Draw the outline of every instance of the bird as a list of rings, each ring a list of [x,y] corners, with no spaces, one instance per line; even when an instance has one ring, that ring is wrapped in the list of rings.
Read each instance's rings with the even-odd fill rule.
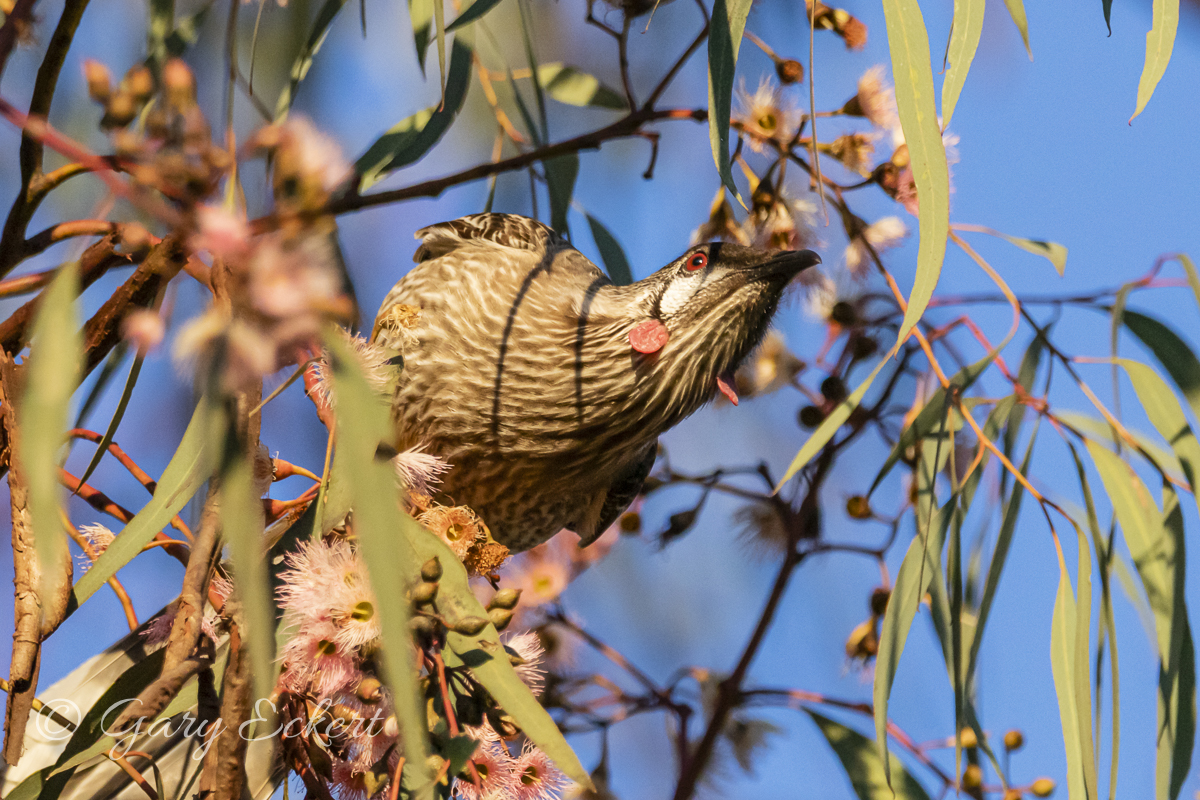
[[[386,294],[372,332],[372,341],[400,353],[392,410],[399,449],[419,447],[449,463],[436,497],[469,507],[486,523],[494,539],[515,553],[534,547],[566,527],[579,535],[581,548],[596,540],[636,498],[655,461],[658,437],[721,393],[737,403],[732,373],[764,338],[786,286],[801,272],[821,262],[812,250],[767,250],[719,242],[697,244],[644,280],[618,286],[560,234],[535,219],[487,212],[425,227],[416,232],[415,266]],[[405,330],[394,324],[399,309],[409,322]]]

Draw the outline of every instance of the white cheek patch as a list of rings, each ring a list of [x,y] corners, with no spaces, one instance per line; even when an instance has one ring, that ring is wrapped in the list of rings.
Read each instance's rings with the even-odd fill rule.
[[[705,282],[708,274],[681,276],[675,278],[661,297],[660,304],[660,312],[663,317],[671,317],[684,308]],[[702,272],[707,273],[707,269]]]

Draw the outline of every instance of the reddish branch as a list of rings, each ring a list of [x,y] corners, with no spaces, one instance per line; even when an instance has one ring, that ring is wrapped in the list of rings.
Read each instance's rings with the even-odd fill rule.
[[[676,119],[689,119],[699,122],[707,121],[707,112],[702,109],[643,109],[630,113],[609,126],[502,160],[478,165],[455,174],[398,189],[365,195],[354,192],[329,204],[328,213],[340,214],[399,201],[423,197],[436,197],[450,187],[521,169],[550,158],[598,148],[606,141],[640,135],[643,126],[654,121]],[[255,231],[261,231],[269,228],[274,223],[271,217],[256,219],[252,224]]]

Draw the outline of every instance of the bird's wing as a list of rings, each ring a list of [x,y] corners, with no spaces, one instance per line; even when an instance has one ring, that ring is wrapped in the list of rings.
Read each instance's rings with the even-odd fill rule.
[[[646,478],[652,469],[657,453],[657,440],[653,440],[648,446],[639,460],[635,461],[610,487],[603,503],[597,524],[592,531],[578,532],[581,536],[579,547],[586,547],[598,539],[630,505],[640,492]]]
[[[414,254],[414,261],[418,263],[445,255],[467,242],[481,240],[516,249],[544,252],[570,246],[559,234],[540,222],[523,216],[491,213],[482,213],[428,226],[417,231],[415,237],[423,241]]]

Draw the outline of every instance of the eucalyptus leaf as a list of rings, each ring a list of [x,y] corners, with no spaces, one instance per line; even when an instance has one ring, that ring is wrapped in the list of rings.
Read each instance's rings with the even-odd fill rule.
[[[320,9],[305,42],[293,63],[288,84],[281,92],[276,104],[275,121],[280,122],[286,118],[295,100],[296,91],[309,72],[315,57],[321,48],[337,15],[345,5],[348,0],[325,0]]]
[[[935,103],[928,38],[918,0],[883,0],[899,118],[908,148],[911,169],[919,202],[919,239],[916,274],[897,340],[903,343],[926,309],[940,275],[949,233],[949,170]]]
[[[620,244],[612,233],[596,218],[588,214],[587,218],[593,238],[610,279],[617,285],[627,285],[633,282],[632,272],[628,261]]]
[[[1146,47],[1145,60],[1138,86],[1135,111],[1131,117],[1130,122],[1144,110],[1165,72],[1171,58],[1179,21],[1179,0],[1152,0],[1152,28],[1146,35]]]
[[[389,439],[391,428],[387,405],[369,385],[351,346],[341,333],[331,328],[324,345],[332,366],[333,386],[337,396],[336,413],[339,449],[344,457],[354,515],[354,532],[376,596],[382,643],[383,676],[391,689],[406,755],[405,777],[419,785],[429,782],[426,716],[418,684],[409,625],[409,602],[404,593],[420,563],[405,537],[395,535],[395,520],[412,522],[401,510],[395,473],[388,459],[378,456],[380,443]]]
[[[433,148],[449,128],[463,105],[470,82],[473,60],[473,51],[467,31],[461,31],[454,37],[444,99],[441,104],[422,110],[402,120],[377,139],[355,163],[355,172],[360,178],[360,189],[366,189],[382,180],[394,171],[417,161]]]
[[[28,509],[41,577],[41,597],[55,597],[67,576],[60,566],[67,553],[61,518],[61,490],[58,472],[69,414],[70,399],[78,384],[83,353],[75,304],[79,291],[78,262],[71,262],[61,268],[45,291],[34,322],[23,395],[16,401],[20,463],[28,491]]]
[[[949,129],[956,106],[982,35],[985,0],[954,0],[954,12],[950,39],[947,54],[950,65],[944,76],[941,95],[942,123],[944,129]]]
[[[158,482],[152,498],[119,533],[116,538],[77,583],[74,588],[75,603],[80,606],[147,545],[186,504],[208,478],[212,468],[212,452],[206,441],[209,430],[210,404],[202,398],[196,409],[179,445]]]
[[[872,742],[860,733],[810,709],[804,709],[818,726],[840,761],[859,800],[929,800],[929,795],[894,756],[888,756],[889,761],[885,764]],[[889,773],[892,777],[889,783]]]
[[[736,196],[740,197],[732,176],[732,164],[729,151],[729,132],[732,109],[732,93],[738,55],[747,17],[751,7],[751,0],[714,0],[708,42],[708,115],[710,143],[715,163],[722,183]]]
[[[557,232],[569,238],[568,214],[579,169],[579,158],[577,154],[572,153],[543,161],[545,170],[551,209],[551,227]]]
[[[596,107],[617,110],[626,110],[628,106],[625,98],[590,74],[560,63],[547,63],[538,67],[538,77],[546,92],[552,99],[565,104],[582,107]]]

